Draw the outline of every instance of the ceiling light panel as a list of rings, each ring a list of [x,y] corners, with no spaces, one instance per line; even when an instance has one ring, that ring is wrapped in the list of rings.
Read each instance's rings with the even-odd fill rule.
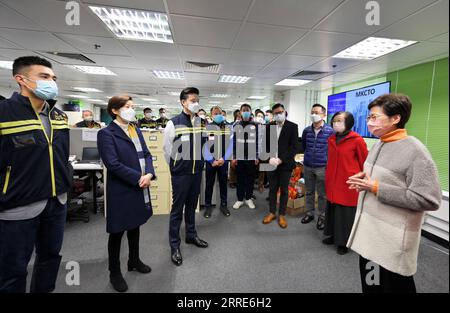
[[[173,43],[173,39],[167,15],[163,13],[130,9],[109,7],[89,6],[89,7],[114,34],[116,36],[121,39],[134,40],[153,41],[169,43]]]
[[[288,86],[295,87],[303,85],[308,83],[312,81],[311,80],[307,80],[289,79],[285,79],[275,84],[277,86]]]
[[[117,74],[104,67],[94,66],[71,65],[70,65],[68,67],[72,68],[84,73],[92,75],[102,75],[117,76]]]
[[[408,41],[404,40],[394,39],[375,37],[369,37],[354,45],[344,50],[333,56],[335,58],[357,59],[366,60],[371,60],[379,57],[393,52],[411,45],[417,43],[417,41]]]
[[[184,74],[181,72],[170,71],[160,70],[152,70],[153,74],[158,78],[163,79],[168,79],[183,80],[184,78]]]
[[[226,75],[221,75],[218,80],[219,82],[230,83],[243,84],[247,82],[251,77],[244,76]]]

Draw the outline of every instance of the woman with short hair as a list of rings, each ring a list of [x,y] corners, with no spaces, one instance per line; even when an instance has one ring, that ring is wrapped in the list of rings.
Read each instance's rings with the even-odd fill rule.
[[[436,166],[427,148],[416,138],[408,135],[405,127],[411,114],[412,105],[408,96],[397,94],[387,94],[377,98],[368,105],[370,113],[367,119],[368,130],[380,140],[371,149],[364,165],[364,171],[350,177],[348,181],[349,187],[359,192],[357,211],[352,231],[347,246],[360,255],[360,272],[363,292],[403,292],[416,293],[413,277],[417,269],[417,262],[424,211],[439,210],[442,195]]]
[[[324,235],[329,236],[323,240],[323,243],[329,245],[333,244],[337,246],[337,253],[341,255],[345,254],[349,251],[346,246],[352,227],[355,215],[358,196],[357,190],[349,190],[347,183],[348,177],[352,176],[362,171],[368,153],[366,144],[363,138],[357,133],[351,130],[355,123],[352,113],[340,111],[334,114],[331,120],[332,126],[335,132],[328,140],[328,158],[325,176],[327,203],[325,218],[325,224]]]
[[[128,96],[116,96],[109,99],[107,110],[114,120],[107,127],[99,131],[97,142],[100,155],[107,170],[106,189],[106,211],[107,231],[109,235],[108,249],[110,278],[110,282],[116,291],[125,292],[128,288],[127,284],[122,275],[120,265],[120,250],[122,237],[125,231],[127,232],[129,251],[128,271],[136,270],[141,273],[149,273],[152,269],[142,262],[139,256],[139,244],[140,228],[152,215],[152,208],[150,199],[150,181],[156,178],[152,162],[152,157],[146,145],[141,132],[135,124],[135,113],[133,106],[132,98]]]

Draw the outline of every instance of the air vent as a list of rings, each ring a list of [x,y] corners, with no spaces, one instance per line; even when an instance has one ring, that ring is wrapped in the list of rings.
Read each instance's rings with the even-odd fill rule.
[[[221,64],[205,63],[200,62],[186,61],[185,64],[185,71],[189,72],[202,73],[211,73],[218,74],[221,68]]]
[[[330,75],[334,73],[330,72],[312,71],[305,70],[302,70],[295,73],[288,77],[289,79],[293,79],[312,80],[317,80]]]
[[[47,54],[69,59],[74,60],[81,61],[89,63],[94,63],[95,65],[95,62],[84,55],[83,54],[71,53],[53,52],[46,52]]]

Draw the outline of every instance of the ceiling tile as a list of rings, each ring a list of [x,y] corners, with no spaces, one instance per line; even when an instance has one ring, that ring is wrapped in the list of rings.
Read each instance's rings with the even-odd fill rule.
[[[289,54],[300,55],[320,56],[325,57],[331,56],[364,39],[366,36],[361,35],[327,32],[315,31],[310,33],[300,40],[300,42],[298,43],[288,51]]]
[[[68,34],[61,34],[55,33],[54,35],[64,41],[75,47],[84,53],[95,53],[121,55],[129,55],[129,52],[121,45],[119,41],[113,38],[92,36],[87,36]],[[100,47],[95,48],[95,45],[99,45]]]
[[[330,16],[319,25],[318,24],[317,30],[321,30],[359,34],[371,34],[384,28],[395,22],[432,3],[437,0],[411,0],[403,1],[381,0],[377,0],[380,6],[380,25],[368,25],[366,22],[366,16],[369,11],[365,9],[367,1],[355,0],[351,0],[346,2],[341,6]]]
[[[296,68],[299,70],[303,68],[307,67],[324,59],[323,57],[300,56],[296,55],[281,55],[275,62],[270,65],[271,68]]]
[[[66,2],[64,1],[49,0],[29,1],[3,0],[4,3],[13,8],[22,14],[49,31],[54,32],[69,33],[81,35],[106,36],[112,36],[111,32],[107,30],[106,26],[86,7],[80,5],[80,25],[68,25],[66,22],[66,15],[70,12],[65,8]]]
[[[428,41],[437,42],[449,43],[449,34],[447,31],[447,33],[439,35],[435,37],[428,39]]]
[[[217,82],[219,75],[217,74],[196,73],[190,72],[185,72],[185,76],[186,80],[191,81],[204,81]]]
[[[213,20],[208,19],[187,17],[173,16],[172,21],[174,26],[173,35],[177,44],[195,45],[211,47],[227,48],[231,48],[231,46],[240,26],[240,22]]]
[[[280,53],[284,51],[303,35],[306,33],[306,30],[266,25],[261,24],[247,23],[244,27],[236,40],[234,48],[238,49],[260,51],[265,52]]]
[[[232,50],[230,56],[228,64],[231,65],[237,65],[260,66],[265,66],[279,55],[275,53],[268,53],[253,51],[236,50]]]
[[[343,0],[316,0],[312,1],[308,0],[257,0],[251,10],[248,21],[253,22],[276,25],[306,28],[311,28],[334,9]]]
[[[29,50],[17,49],[0,49],[0,56],[2,56],[3,60],[8,60],[12,61],[17,58],[23,56],[27,56],[40,55],[37,53]]]
[[[28,18],[21,15],[14,10],[1,3],[0,4],[0,28],[2,27],[22,29],[39,30],[43,30],[43,28]],[[0,35],[2,32],[0,29]]]
[[[279,68],[267,67],[267,68],[261,71],[256,74],[256,77],[261,78],[271,78],[278,79],[280,80],[285,78],[298,71],[300,69],[294,68]]]
[[[130,41],[132,40],[122,40],[121,43],[130,51],[132,55],[137,56],[151,57],[174,58],[178,58],[178,52],[176,47],[174,44],[158,42]]]
[[[13,43],[7,40],[0,38],[0,48],[7,48],[14,49],[21,48],[19,47]]]
[[[387,73],[393,69],[398,67],[401,66],[406,66],[406,63],[401,63],[393,61],[387,60],[370,60],[372,61],[367,61],[363,62],[360,64],[350,68],[346,68],[345,72],[352,73],[364,74],[368,75],[372,75],[376,73],[383,72]]]
[[[229,49],[215,48],[203,47],[197,46],[179,45],[180,52],[184,61],[191,61],[209,63],[213,63],[222,64],[226,62],[229,56],[230,51]]]
[[[70,52],[78,52],[77,50],[63,41],[59,39],[55,36],[47,32],[33,31],[28,30],[8,29],[2,29],[1,36],[13,42],[18,45],[31,50],[49,51]]]
[[[409,63],[415,62],[430,57],[441,54],[448,53],[449,49],[449,45],[445,43],[433,42],[420,42],[415,44],[399,50],[384,56],[376,59],[377,61],[384,60],[389,60],[394,62]]]
[[[236,20],[242,20],[245,16],[251,0],[229,0],[225,1],[221,0],[167,0],[170,14],[178,14],[194,16],[209,17]]]
[[[96,65],[100,66],[111,67],[134,68],[142,68],[142,64],[132,57],[121,56],[105,55],[90,54],[86,54],[86,56],[96,62]]]
[[[331,72],[335,72],[342,71],[347,68],[354,66],[361,63],[363,61],[357,60],[344,59],[334,58],[328,58],[315,64],[305,69],[308,70],[318,71]]]
[[[135,58],[139,61],[143,68],[145,68],[149,70],[157,70],[178,71],[182,71],[183,69],[181,64],[180,64],[178,59],[167,58],[145,57],[137,57]]]
[[[404,20],[378,32],[374,35],[381,37],[394,38],[421,41],[440,34],[449,30],[449,1],[442,1],[420,12],[409,17]]]
[[[258,71],[262,69],[262,66],[256,66],[236,65],[226,65],[221,69],[221,74],[235,75],[248,76],[252,76]]]

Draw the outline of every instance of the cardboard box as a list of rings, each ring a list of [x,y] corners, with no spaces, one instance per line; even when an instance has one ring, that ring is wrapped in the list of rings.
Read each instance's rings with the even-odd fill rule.
[[[293,199],[289,199],[288,202],[286,211],[288,215],[293,216],[297,216],[302,214],[305,213],[305,197],[300,197],[302,198]]]

